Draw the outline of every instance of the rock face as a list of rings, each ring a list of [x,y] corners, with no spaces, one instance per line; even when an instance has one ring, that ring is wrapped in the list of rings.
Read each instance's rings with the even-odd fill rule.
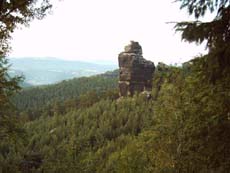
[[[154,63],[150,61],[144,59],[142,55],[142,49],[138,42],[131,41],[130,45],[125,46],[125,51],[120,53],[118,58],[119,64],[119,82],[120,96],[131,96],[136,92],[138,93],[144,91],[151,91],[152,87],[152,81],[153,75],[155,68]]]

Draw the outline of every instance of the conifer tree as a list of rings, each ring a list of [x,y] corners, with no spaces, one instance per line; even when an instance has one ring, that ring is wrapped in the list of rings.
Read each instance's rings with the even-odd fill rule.
[[[228,0],[175,0],[181,3],[181,9],[187,8],[189,15],[193,15],[197,20],[192,22],[181,22],[176,24],[176,30],[182,32],[182,39],[191,42],[195,42],[199,44],[207,40],[207,47],[209,51],[208,56],[204,58],[204,61],[202,65],[206,72],[207,79],[213,83],[215,83],[216,79],[229,75],[230,59],[230,1]],[[216,13],[215,17],[212,21],[208,22],[202,22],[198,20],[199,19],[207,14],[208,12],[212,13]]]

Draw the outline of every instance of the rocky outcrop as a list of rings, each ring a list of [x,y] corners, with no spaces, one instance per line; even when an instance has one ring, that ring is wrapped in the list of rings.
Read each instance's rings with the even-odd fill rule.
[[[154,63],[143,58],[142,53],[142,49],[138,42],[131,41],[131,43],[127,46],[125,46],[125,50],[119,54],[118,60],[119,62],[119,82],[120,96],[131,96],[136,92],[138,93],[144,91],[151,91],[152,87],[152,81],[153,75],[155,68]]]

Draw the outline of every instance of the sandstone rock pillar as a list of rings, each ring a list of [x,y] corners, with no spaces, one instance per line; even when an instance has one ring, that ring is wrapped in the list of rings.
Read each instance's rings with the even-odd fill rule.
[[[118,60],[119,62],[119,84],[120,96],[132,96],[135,92],[139,93],[145,91],[151,91],[152,87],[152,81],[153,75],[155,68],[154,63],[143,58],[142,53],[142,49],[138,42],[131,41],[130,45],[125,46],[125,50],[119,54]]]

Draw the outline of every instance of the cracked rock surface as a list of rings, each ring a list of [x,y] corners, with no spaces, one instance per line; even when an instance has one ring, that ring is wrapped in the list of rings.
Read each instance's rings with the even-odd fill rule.
[[[118,60],[119,62],[119,84],[120,96],[132,96],[135,92],[139,93],[145,91],[151,91],[152,87],[152,80],[155,68],[155,67],[154,63],[143,58],[142,53],[142,48],[139,44],[138,42],[131,41],[130,45],[125,46],[125,50],[119,54]]]

